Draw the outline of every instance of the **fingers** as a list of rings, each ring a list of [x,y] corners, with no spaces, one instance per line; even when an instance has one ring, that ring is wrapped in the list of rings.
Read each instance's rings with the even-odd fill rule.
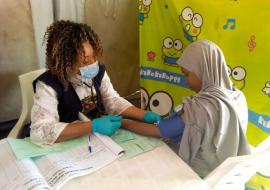
[[[115,130],[119,129],[121,125],[121,121],[115,121],[110,124],[112,124],[112,128]]]
[[[122,116],[111,116],[110,120],[113,121],[121,121],[122,120]]]
[[[122,116],[121,116],[107,115],[105,116],[103,116],[109,119],[111,121],[121,121],[122,120]]]
[[[110,121],[110,126],[108,126],[107,131],[108,129],[107,135],[110,136],[116,131],[120,128],[121,124],[121,121]]]

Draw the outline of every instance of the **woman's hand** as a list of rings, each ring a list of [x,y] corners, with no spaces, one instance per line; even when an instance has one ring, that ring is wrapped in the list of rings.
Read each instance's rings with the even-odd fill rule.
[[[158,123],[159,122],[161,118],[160,117],[157,113],[150,111],[146,111],[145,115],[144,113],[144,118],[142,119],[146,122],[151,123]]]
[[[121,124],[122,117],[120,116],[107,115],[100,118],[97,118],[92,121],[92,132],[97,132],[102,134],[105,135],[111,136],[114,132],[120,128]]]

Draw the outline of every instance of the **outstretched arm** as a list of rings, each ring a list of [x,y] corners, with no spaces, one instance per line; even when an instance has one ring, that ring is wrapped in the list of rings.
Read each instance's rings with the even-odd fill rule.
[[[166,139],[171,139],[174,143],[178,144],[181,140],[185,127],[185,125],[180,116],[181,115],[176,115],[168,119],[162,119],[159,123],[158,125],[151,124],[125,119],[122,120],[122,124],[121,127],[125,129],[129,130],[142,135],[158,137],[162,137]]]
[[[158,127],[156,125],[147,123],[141,122],[136,121],[127,119],[124,119],[123,118],[121,127],[124,129],[126,129],[139,134],[149,136],[157,137],[161,137],[160,131]]]

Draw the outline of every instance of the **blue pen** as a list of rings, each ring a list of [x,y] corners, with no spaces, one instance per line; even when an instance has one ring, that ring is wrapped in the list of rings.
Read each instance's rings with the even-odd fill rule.
[[[90,142],[90,136],[88,136],[88,148],[91,154],[92,150]]]

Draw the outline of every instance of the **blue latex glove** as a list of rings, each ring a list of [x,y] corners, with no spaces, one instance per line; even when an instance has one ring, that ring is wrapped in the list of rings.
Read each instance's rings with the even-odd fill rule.
[[[147,111],[145,114],[143,119],[145,119],[143,120],[149,123],[158,123],[160,120],[160,116],[156,113],[151,111]]]
[[[164,138],[170,139],[174,141],[174,143],[179,143],[182,137],[183,131],[184,131],[185,125],[181,118],[178,114],[175,115],[170,118],[166,119],[161,119],[158,125],[159,130],[160,129],[161,136]]]
[[[100,134],[111,136],[114,132],[120,128],[121,124],[122,117],[121,116],[117,116],[107,115],[100,118],[97,118],[92,121],[92,131],[95,132],[102,133]]]

